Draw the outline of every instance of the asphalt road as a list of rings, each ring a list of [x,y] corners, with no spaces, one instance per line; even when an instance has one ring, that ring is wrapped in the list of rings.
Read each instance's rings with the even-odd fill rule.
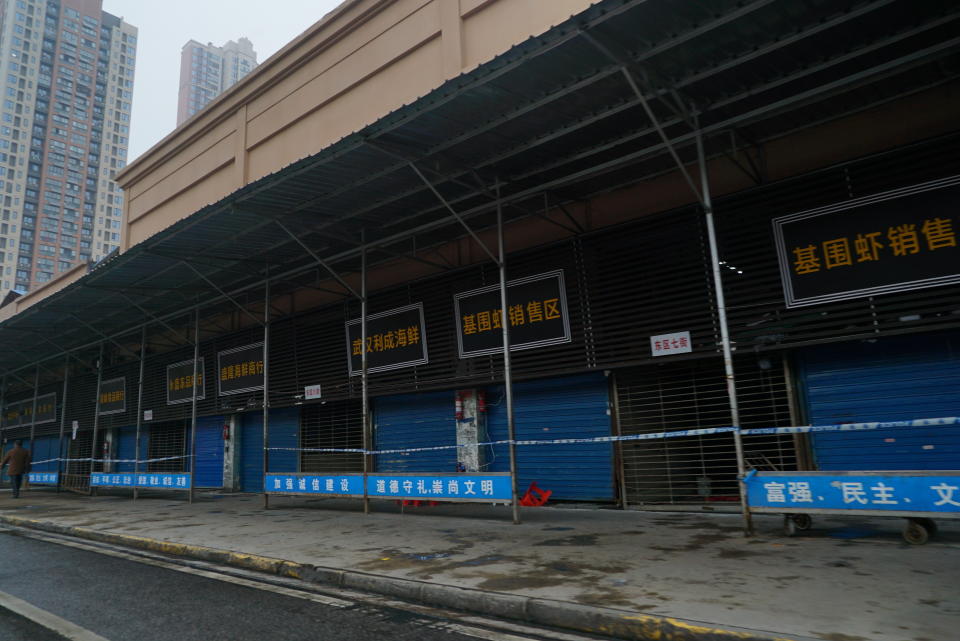
[[[348,602],[331,605],[272,591],[269,585],[261,589],[197,575],[15,535],[0,528],[0,591],[70,622],[112,641],[264,641],[346,640],[433,641],[474,641],[478,638],[514,640],[546,637],[492,633],[463,634],[443,628],[448,622],[389,607],[380,608]],[[44,641],[60,639],[0,606],[0,640]]]

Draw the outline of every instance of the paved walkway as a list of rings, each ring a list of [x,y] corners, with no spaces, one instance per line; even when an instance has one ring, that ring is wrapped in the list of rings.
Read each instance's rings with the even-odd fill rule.
[[[940,535],[925,546],[908,546],[900,539],[901,519],[816,519],[812,530],[790,539],[782,535],[779,517],[760,517],[757,537],[742,537],[739,515],[729,514],[622,511],[590,508],[525,508],[521,525],[511,524],[509,507],[467,504],[399,509],[394,503],[372,502],[373,514],[364,515],[359,501],[272,497],[270,510],[264,512],[259,495],[200,494],[192,506],[177,495],[143,497],[135,502],[120,494],[93,498],[35,488],[16,501],[4,493],[0,501],[0,518],[12,516],[76,527],[272,557],[310,565],[560,601],[771,632],[790,637],[843,641],[930,641],[954,638],[960,624],[960,522],[941,521]]]

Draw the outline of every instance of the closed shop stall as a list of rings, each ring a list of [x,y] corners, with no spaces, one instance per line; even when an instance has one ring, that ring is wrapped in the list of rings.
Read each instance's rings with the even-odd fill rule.
[[[363,448],[362,423],[362,404],[360,400],[349,399],[301,406],[300,447],[306,449],[359,449]],[[300,471],[318,473],[361,472],[363,468],[363,454],[351,452],[318,452],[302,451],[300,455]]]
[[[136,458],[136,425],[118,428],[116,435],[117,439],[116,446],[116,458],[121,460],[115,464],[114,470],[118,472],[133,472],[135,468],[135,464],[132,460]],[[147,438],[148,432],[142,429],[141,436],[141,451],[146,455],[147,445]],[[141,465],[139,469],[145,469],[145,466]]]
[[[730,432],[682,437],[629,441],[622,444],[624,487],[628,505],[689,504],[714,504],[739,501],[736,452],[733,438]],[[616,372],[618,418],[622,434],[649,434],[706,428],[723,428],[731,425],[728,393],[721,360],[714,358],[672,361]],[[777,427],[792,425],[785,371],[779,354],[736,357],[735,367],[741,426],[747,428]],[[747,467],[769,470],[796,470],[796,451],[793,435],[743,438]]]
[[[375,417],[374,443],[377,450],[392,449],[409,449],[456,445],[455,404],[455,391],[448,391],[400,395],[374,399]],[[375,456],[375,470],[379,472],[427,472],[450,473],[457,472],[457,454],[454,448],[442,450],[385,454]]]
[[[263,462],[264,451],[263,432],[263,412],[249,412],[240,416],[240,452],[239,483],[241,491],[250,492],[263,492],[263,479],[264,475]],[[288,451],[269,451],[269,471],[274,472],[298,472],[296,449],[299,441],[300,413],[299,407],[271,409],[269,413],[269,447],[274,448],[292,448]]]
[[[216,488],[223,487],[224,453],[223,427],[225,419],[221,416],[197,417],[196,448],[196,472],[194,483],[196,487],[205,487]]]
[[[802,390],[810,424],[829,424],[903,420],[960,416],[960,332],[882,338],[809,348],[800,355]],[[956,469],[960,460],[960,428],[954,425],[824,433],[812,434],[813,451],[818,470],[923,470]]]
[[[58,462],[48,460],[54,459],[59,457],[58,450],[59,438],[56,436],[44,436],[34,438],[33,448],[31,455],[32,460],[36,462],[31,465],[30,472],[56,472],[58,468]],[[24,441],[24,447],[30,447],[28,442]],[[49,461],[41,463],[39,461]]]
[[[515,383],[513,387],[516,440],[545,440],[603,437],[611,435],[608,381],[601,371],[584,375]],[[615,500],[613,461],[613,446],[609,443],[565,443],[550,445],[517,446],[518,487],[521,494],[535,481],[540,489],[553,491],[552,500],[611,501]],[[490,441],[508,440],[507,417],[503,386],[487,388],[487,430]],[[506,444],[487,448],[484,470],[494,472],[509,472],[509,451]]]
[[[183,472],[189,470],[189,463],[185,456],[189,453],[188,437],[189,433],[189,420],[183,419],[174,421],[152,424],[149,427],[148,456],[151,460],[145,471],[154,472]]]

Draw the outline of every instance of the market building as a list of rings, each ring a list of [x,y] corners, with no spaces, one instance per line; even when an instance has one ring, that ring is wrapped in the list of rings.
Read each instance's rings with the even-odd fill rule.
[[[730,430],[960,416],[960,247],[957,242],[959,13],[950,3],[862,3],[565,1],[545,4],[520,1],[359,0],[346,2],[116,176],[127,197],[122,254],[0,309],[5,438],[30,437],[37,459],[47,455],[59,486],[87,492],[92,487],[216,488],[284,494],[500,500],[535,483],[555,500],[618,504],[627,507],[732,506],[741,500],[737,474],[755,470],[957,470],[960,430],[953,424],[879,432],[742,433]]]

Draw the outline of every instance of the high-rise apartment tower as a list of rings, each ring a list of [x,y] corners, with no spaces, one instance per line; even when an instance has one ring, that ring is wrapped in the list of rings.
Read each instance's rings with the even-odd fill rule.
[[[100,259],[121,244],[123,196],[111,177],[127,160],[131,108],[138,30],[102,9],[101,0],[0,0],[0,78],[4,79],[0,113],[0,270],[0,297],[13,289],[26,291],[44,283],[81,262]]]
[[[210,43],[203,45],[193,40],[188,41],[182,48],[177,120],[177,126],[183,123],[213,100],[221,93],[244,77],[257,66],[256,54],[249,39],[242,37],[235,42],[231,40],[221,47],[214,46]]]

